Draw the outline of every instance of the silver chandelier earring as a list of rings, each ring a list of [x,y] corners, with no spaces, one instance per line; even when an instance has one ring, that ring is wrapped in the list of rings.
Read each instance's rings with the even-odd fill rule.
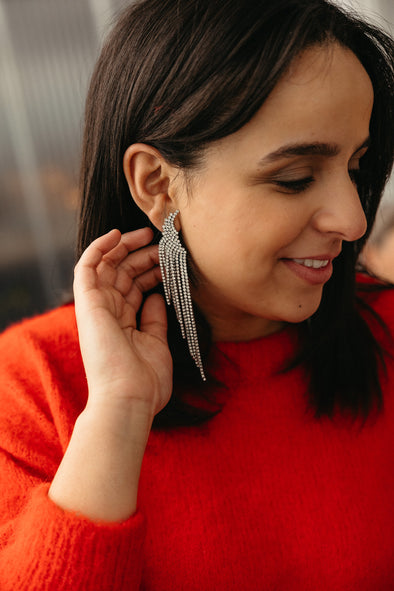
[[[179,238],[179,234],[174,225],[174,221],[180,210],[178,210],[168,215],[163,224],[162,237],[159,242],[159,259],[163,282],[166,301],[168,305],[173,303],[177,319],[180,326],[182,337],[187,340],[190,354],[200,372],[202,379],[206,380],[202,363],[190,291],[189,279],[187,269],[187,251],[182,245]]]

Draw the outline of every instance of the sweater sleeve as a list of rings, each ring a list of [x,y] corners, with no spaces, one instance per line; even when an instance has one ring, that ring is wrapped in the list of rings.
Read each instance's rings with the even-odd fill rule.
[[[42,330],[42,321],[35,320],[10,329],[0,336],[0,590],[5,591],[54,591],[97,591],[110,589],[134,591],[140,588],[145,527],[145,520],[139,511],[123,523],[96,523],[80,515],[62,510],[48,498],[48,489],[64,453],[75,420],[84,405],[83,393],[86,389],[75,333],[63,324],[73,322],[72,312],[66,310],[60,326],[55,326],[59,313],[51,313]]]

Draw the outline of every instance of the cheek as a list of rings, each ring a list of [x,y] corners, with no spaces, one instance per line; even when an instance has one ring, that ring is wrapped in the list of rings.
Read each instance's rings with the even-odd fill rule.
[[[245,265],[245,271],[255,268],[256,272],[272,267],[280,257],[280,253],[296,240],[307,225],[307,221],[304,209],[299,207],[299,203],[290,206],[277,196],[258,195],[251,199],[249,194],[242,195],[242,200],[229,193],[225,199],[220,198],[194,202],[184,213],[182,223],[184,241],[197,266],[204,274],[208,271],[221,273],[226,269],[236,266],[239,272],[239,267]],[[209,207],[209,203],[215,203],[215,209]]]
[[[254,279],[259,280],[264,276],[271,272],[278,261],[280,251],[283,246],[283,235],[274,230],[272,224],[270,228],[259,227],[254,232],[252,228],[243,228],[236,232],[216,231],[197,234],[189,239],[189,251],[197,268],[210,282],[217,283],[240,280],[252,283]]]

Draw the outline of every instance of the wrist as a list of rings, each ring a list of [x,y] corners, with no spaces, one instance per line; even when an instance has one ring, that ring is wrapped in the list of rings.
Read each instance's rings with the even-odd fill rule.
[[[69,445],[49,490],[49,497],[62,508],[76,512],[94,520],[115,521],[122,521],[132,515],[136,509],[140,471],[152,421],[151,413],[147,412],[145,406],[134,405],[132,411],[125,406],[118,404],[97,404],[89,403],[77,419]]]
[[[87,405],[78,418],[76,424],[77,428],[96,429],[106,434],[107,437],[114,437],[118,439],[129,439],[133,441],[139,440],[146,441],[149,435],[154,417],[154,412],[150,405],[144,402],[123,400],[114,401],[109,399],[96,399],[93,401],[89,398]]]

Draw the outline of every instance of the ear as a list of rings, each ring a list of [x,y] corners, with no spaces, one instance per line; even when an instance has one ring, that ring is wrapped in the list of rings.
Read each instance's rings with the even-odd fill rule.
[[[132,197],[138,206],[149,218],[152,223],[161,231],[166,213],[176,208],[168,192],[171,179],[175,177],[175,168],[167,163],[158,150],[146,144],[138,143],[130,145],[125,153],[123,161],[123,168],[129,188]]]

